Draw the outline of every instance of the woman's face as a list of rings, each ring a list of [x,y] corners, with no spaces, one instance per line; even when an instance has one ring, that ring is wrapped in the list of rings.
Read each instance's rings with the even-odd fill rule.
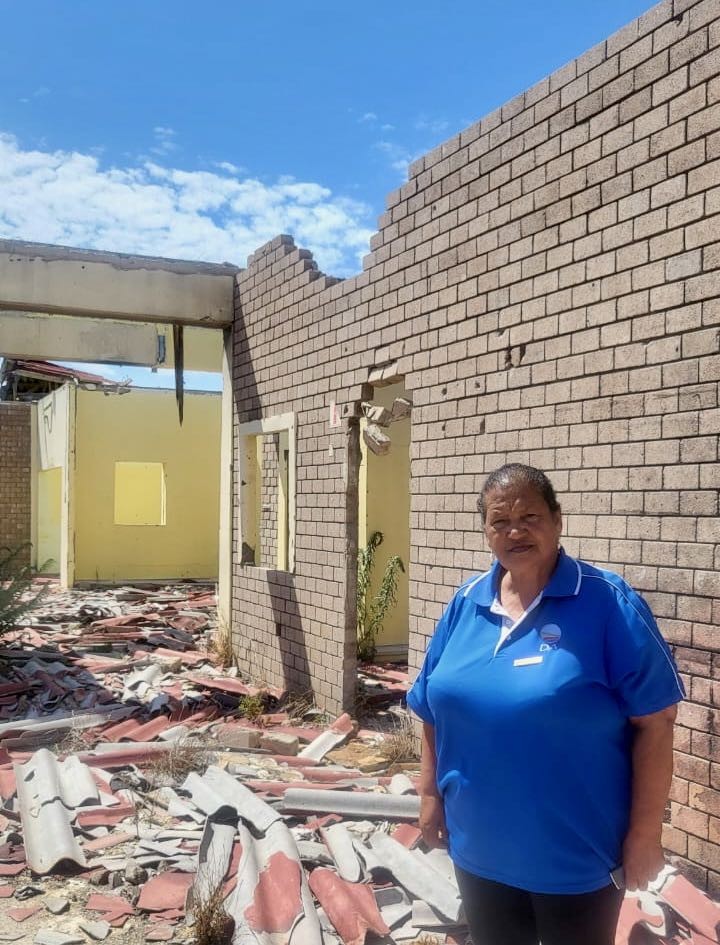
[[[491,550],[504,569],[512,573],[533,572],[544,569],[550,572],[554,566],[557,556],[562,524],[561,511],[551,512],[543,497],[534,489],[526,485],[493,488],[485,497],[485,534]]]

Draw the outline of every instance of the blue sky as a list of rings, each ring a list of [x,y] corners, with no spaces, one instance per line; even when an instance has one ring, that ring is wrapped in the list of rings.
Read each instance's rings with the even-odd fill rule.
[[[121,3],[93,0],[29,0],[4,5],[0,52],[0,237],[245,265],[247,254],[279,232],[289,232],[314,253],[322,270],[343,277],[359,271],[387,193],[405,180],[407,163],[487,113],[651,7],[649,0],[435,0],[369,0],[359,5],[330,0],[291,2],[125,0]]]

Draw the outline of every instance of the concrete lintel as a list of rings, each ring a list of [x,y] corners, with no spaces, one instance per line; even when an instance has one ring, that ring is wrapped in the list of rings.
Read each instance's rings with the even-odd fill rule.
[[[54,314],[13,311],[2,311],[0,315],[0,355],[8,358],[67,361],[75,359],[81,354],[84,361],[155,366],[159,359],[158,331],[153,325],[138,323],[126,323],[105,319],[77,318]]]
[[[229,264],[216,264],[112,253],[0,239],[0,309],[56,313],[146,322],[167,322],[216,328],[229,327],[233,316],[233,287],[238,268]]]
[[[170,368],[174,366],[172,328],[167,325],[21,311],[0,311],[0,356],[19,359],[92,362]],[[218,330],[190,326],[185,330],[184,365],[186,370],[211,371],[219,372],[222,368],[223,336]]]

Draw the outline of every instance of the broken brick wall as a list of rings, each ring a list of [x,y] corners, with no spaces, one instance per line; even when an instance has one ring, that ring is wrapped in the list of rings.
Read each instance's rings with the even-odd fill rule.
[[[319,273],[308,253],[281,236],[256,252],[238,279],[234,380],[237,422],[294,411],[298,428],[296,566],[292,575],[241,566],[236,547],[233,578],[234,630],[244,664],[276,684],[303,681],[329,709],[352,699],[357,490],[357,420],[361,398],[376,379],[402,379],[413,400],[411,469],[410,666],[415,671],[444,604],[462,580],[488,563],[474,502],[486,473],[507,460],[531,462],[549,472],[562,498],[568,552],[622,573],[649,601],[680,665],[690,697],[679,712],[675,777],[665,842],[696,880],[720,895],[720,704],[718,459],[720,352],[720,9],[717,0],[667,0],[599,45],[413,164],[406,184],[390,195],[361,274],[338,284]],[[331,403],[338,404],[339,427],[331,423]]]
[[[31,430],[32,408],[30,404],[9,402],[2,402],[0,406],[0,558],[4,549],[16,549],[29,543],[31,539]],[[30,549],[26,546],[14,561],[19,565],[28,565],[30,561]]]

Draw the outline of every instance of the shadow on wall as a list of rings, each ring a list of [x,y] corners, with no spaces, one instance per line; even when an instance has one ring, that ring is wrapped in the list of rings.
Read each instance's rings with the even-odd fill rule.
[[[241,546],[241,522],[242,514],[241,493],[244,483],[236,481],[233,488],[233,581],[234,589],[232,613],[236,649],[253,675],[265,676],[268,662],[280,662],[284,686],[290,689],[308,689],[312,687],[313,677],[307,653],[295,583],[296,576],[293,572],[253,566],[248,560],[251,552],[254,563],[256,550]],[[256,382],[249,340],[236,285],[235,292],[235,316],[233,330],[233,394],[234,412],[233,469],[240,469],[240,440],[237,425],[263,419],[264,411]],[[249,583],[255,585],[253,621],[242,619],[246,605],[241,596]]]
[[[311,686],[312,676],[306,648],[299,606],[295,590],[295,577],[291,572],[267,571],[266,576],[275,627],[275,632],[286,686],[290,689],[307,689]]]

